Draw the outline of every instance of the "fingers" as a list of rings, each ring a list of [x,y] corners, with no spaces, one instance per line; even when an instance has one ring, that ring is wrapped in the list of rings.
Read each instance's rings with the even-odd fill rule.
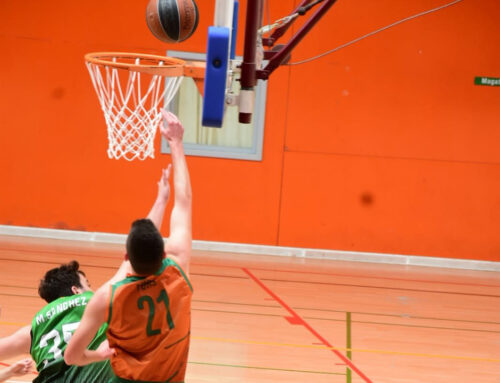
[[[165,120],[167,120],[168,122],[169,117],[169,113],[171,113],[162,108],[160,108],[160,111]]]
[[[160,109],[162,115],[168,124],[173,123],[178,123],[180,122],[178,118],[174,113],[167,111],[164,109]]]
[[[34,363],[35,362],[31,359],[25,359],[25,364],[27,369],[30,370],[32,367]]]
[[[30,372],[33,364],[32,360],[27,358],[19,361],[15,363],[11,366],[11,372],[15,374],[21,376],[19,375],[24,375]]]
[[[22,373],[25,374],[29,373],[31,370],[33,362],[31,359],[25,359],[23,362],[23,366]]]
[[[161,108],[160,110],[165,121],[165,124],[160,124],[160,131],[163,136],[170,142],[176,140],[182,140],[184,129],[181,122],[176,115]]]
[[[171,164],[169,164],[166,169],[162,169],[162,174],[161,178],[159,182],[159,185],[162,181],[165,186],[168,182],[170,177],[171,171]]]

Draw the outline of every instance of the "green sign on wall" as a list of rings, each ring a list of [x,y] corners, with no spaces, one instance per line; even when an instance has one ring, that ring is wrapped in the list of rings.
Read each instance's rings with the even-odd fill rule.
[[[474,80],[475,85],[494,86],[500,86],[500,78],[488,77],[475,77],[475,82]]]

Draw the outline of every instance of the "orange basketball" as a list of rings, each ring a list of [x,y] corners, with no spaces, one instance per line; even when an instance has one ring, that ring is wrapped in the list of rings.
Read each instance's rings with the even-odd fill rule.
[[[164,42],[173,43],[184,41],[192,35],[196,29],[198,24],[199,15],[197,6],[194,0],[150,0],[147,6],[146,13],[146,19],[148,27],[155,37]]]

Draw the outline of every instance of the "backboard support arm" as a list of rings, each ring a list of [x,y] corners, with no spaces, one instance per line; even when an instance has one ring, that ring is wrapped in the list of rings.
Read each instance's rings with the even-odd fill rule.
[[[292,36],[290,40],[278,51],[267,51],[265,58],[269,60],[266,66],[260,70],[256,70],[255,75],[257,79],[267,80],[272,73],[288,58],[292,51],[314,26],[326,13],[337,0],[325,0],[323,2],[312,16],[308,19],[296,34]],[[286,31],[287,26],[285,25],[274,32],[277,32],[276,37],[278,38],[282,36]],[[305,5],[304,3],[310,3],[306,0],[298,7]]]
[[[249,124],[251,120],[253,110],[254,94],[254,89],[258,80],[267,80],[272,73],[281,65],[289,59],[290,53],[324,15],[337,0],[302,0],[299,5],[292,14],[298,13],[302,15],[314,7],[318,7],[315,12],[293,36],[285,45],[273,47],[279,49],[268,50],[264,52],[264,59],[269,60],[264,68],[257,68],[256,60],[257,56],[257,49],[256,44],[258,36],[258,31],[262,25],[263,0],[248,0],[247,5],[243,60],[241,64],[240,89],[238,98],[239,112],[239,122]],[[263,44],[269,47],[274,45],[274,42],[285,34],[291,23],[286,24],[277,28],[270,38],[267,39]]]
[[[278,39],[282,37],[288,30],[291,26],[295,20],[292,20],[294,21],[285,24],[280,27],[276,28],[271,35],[272,36],[262,38],[262,42],[264,46],[272,47]],[[290,15],[292,15],[299,12],[300,9],[305,6],[311,3],[314,0],[302,0],[302,1]]]

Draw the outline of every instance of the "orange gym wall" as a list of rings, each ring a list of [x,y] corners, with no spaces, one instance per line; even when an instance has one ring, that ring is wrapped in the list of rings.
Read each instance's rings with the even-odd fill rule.
[[[305,65],[279,68],[269,80],[263,158],[263,162],[255,162],[193,157],[188,158],[194,192],[194,239],[206,240],[500,261],[499,219],[500,215],[500,87],[473,86],[474,76],[500,77],[500,29],[498,0],[466,0],[452,7],[403,24]],[[143,20],[147,0],[30,1],[4,0],[0,4],[1,15],[0,106],[1,177],[0,200],[0,224],[121,233],[126,233],[131,219],[146,215],[155,197],[157,179],[167,158],[160,155],[157,141],[157,159],[131,163],[107,159],[104,120],[82,58],[86,52],[107,50],[161,53],[168,49],[204,52],[207,28],[213,21],[213,1],[198,0],[201,18],[197,33],[185,43],[168,46],[154,39]],[[448,2],[444,0],[340,0],[294,52],[292,61],[309,58],[395,21]],[[285,15],[298,1],[271,1],[270,11],[272,20]],[[242,23],[237,45],[242,53]]]

